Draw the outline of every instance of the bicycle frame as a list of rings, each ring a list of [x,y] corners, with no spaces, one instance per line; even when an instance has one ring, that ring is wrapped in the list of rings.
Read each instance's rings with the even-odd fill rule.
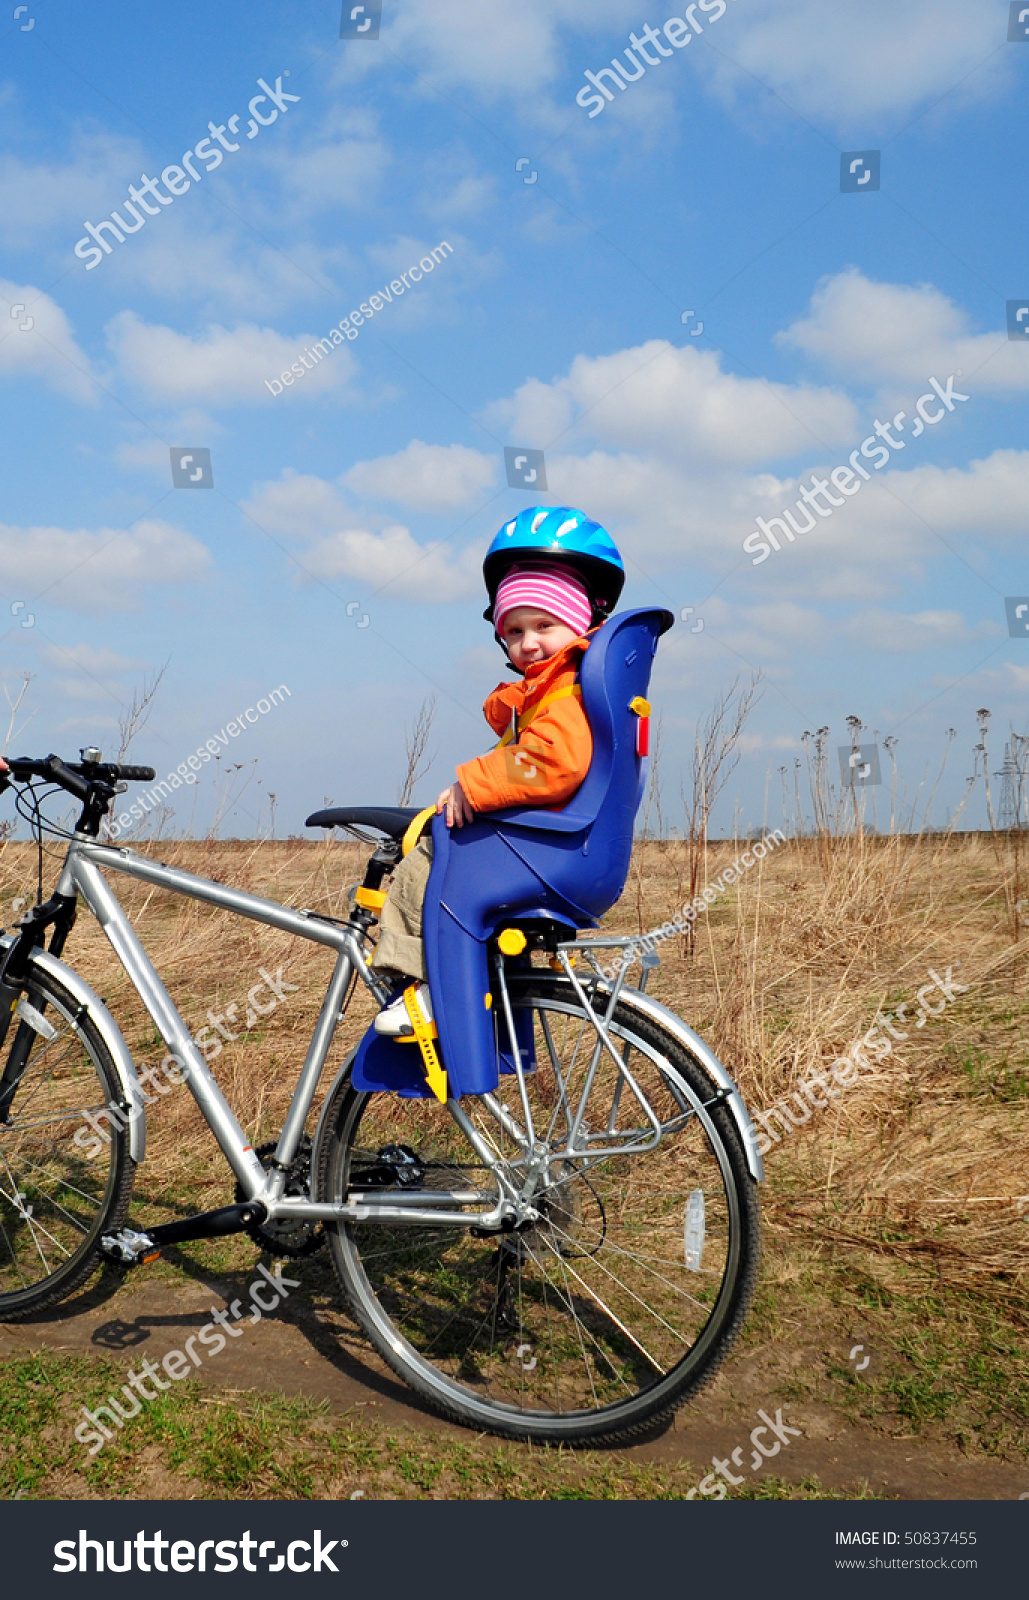
[[[289,1164],[295,1158],[341,1014],[341,1008],[355,972],[375,992],[379,989],[365,958],[359,931],[309,910],[295,910],[146,858],[129,849],[76,839],[69,845],[56,893],[80,898],[96,918],[168,1050],[176,1058],[188,1086],[241,1187],[244,1199],[264,1206],[267,1220],[348,1221],[447,1225],[496,1229],[537,1217],[525,1189],[520,1187],[457,1100],[448,1100],[446,1108],[496,1183],[496,1202],[482,1210],[457,1209],[492,1199],[479,1190],[421,1191],[381,1201],[365,1190],[359,1201],[321,1202],[284,1194]],[[336,961],[270,1168],[263,1167],[101,869],[204,902],[336,951]],[[653,1148],[661,1137],[661,1127],[605,1028],[623,987],[624,972],[611,987],[604,1016],[596,1013],[570,968],[569,952],[629,945],[626,939],[594,939],[561,945],[560,958],[599,1035],[590,1074],[591,1083],[602,1051],[613,1054],[631,1098],[637,1102],[648,1124],[635,1148]],[[525,1153],[529,1177],[538,1163],[531,1151],[535,1138],[521,1064],[515,1067],[529,1136]],[[481,1097],[487,1110],[510,1134],[514,1121],[493,1094]],[[587,1084],[575,1117],[567,1154],[572,1154],[590,1088]],[[590,1136],[575,1154],[588,1163],[603,1154]],[[502,1005],[511,1026],[510,1002],[501,973]],[[693,1109],[705,1116],[700,1102]]]
[[[69,847],[55,892],[80,898],[98,921],[167,1048],[181,1066],[185,1080],[248,1200],[264,1205],[267,1220],[426,1222],[499,1227],[512,1211],[512,1201],[498,1182],[498,1202],[489,1212],[448,1211],[447,1206],[468,1205],[483,1197],[476,1191],[434,1191],[431,1198],[420,1194],[415,1204],[319,1203],[284,1194],[288,1165],[295,1157],[340,1016],[342,1005],[355,970],[373,990],[377,987],[354,929],[336,924],[311,910],[298,911],[142,857],[131,850],[76,840]],[[102,872],[101,867],[224,909],[335,950],[336,962],[271,1166],[263,1167]],[[456,1102],[450,1100],[447,1107],[485,1164],[499,1177],[497,1159]]]

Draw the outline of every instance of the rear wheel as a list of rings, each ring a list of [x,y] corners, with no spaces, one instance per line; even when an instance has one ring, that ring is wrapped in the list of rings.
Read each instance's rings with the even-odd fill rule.
[[[677,1039],[626,1002],[616,1009],[609,1031],[661,1129],[655,1149],[651,1123],[609,1053],[602,1054],[588,1098],[583,1129],[589,1155],[562,1158],[598,1036],[568,980],[532,970],[510,982],[522,1039],[531,1022],[537,1065],[525,1078],[537,1142],[546,1146],[545,1184],[532,1199],[538,1217],[515,1231],[476,1236],[471,1227],[427,1223],[341,1223],[327,1228],[335,1269],[363,1328],[385,1361],[436,1408],[466,1425],[513,1437],[572,1443],[630,1437],[671,1414],[710,1377],[725,1357],[750,1305],[758,1268],[759,1234],[756,1194],[736,1129],[713,1082]],[[442,1105],[356,1091],[344,1082],[331,1109],[319,1161],[319,1197],[415,1203],[433,1189],[477,1193],[479,1213],[497,1200],[497,1179]],[[516,1077],[503,1077],[496,1096],[464,1100],[463,1107],[519,1191],[527,1180],[531,1158]]]
[[[47,1307],[70,1294],[96,1268],[101,1233],[120,1228],[128,1211],[135,1171],[125,1130],[128,1111],[110,1054],[89,1015],[58,982],[32,962],[19,1008],[0,1055],[0,1082],[18,1083],[0,1128],[0,1320],[12,1320]]]

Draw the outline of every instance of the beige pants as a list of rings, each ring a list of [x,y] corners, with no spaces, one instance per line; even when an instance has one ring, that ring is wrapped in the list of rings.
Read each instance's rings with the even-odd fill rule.
[[[380,913],[380,936],[372,962],[373,967],[391,969],[423,981],[427,979],[422,938],[423,904],[433,857],[431,838],[422,838],[401,862],[393,874],[387,899]]]

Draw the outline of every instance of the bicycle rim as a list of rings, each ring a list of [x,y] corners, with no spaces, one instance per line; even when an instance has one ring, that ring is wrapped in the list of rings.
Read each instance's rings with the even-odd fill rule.
[[[108,1054],[88,1017],[78,1016],[79,1005],[48,976],[29,974],[24,1020],[15,1018],[0,1056],[0,1067],[6,1066],[14,1053],[29,1047],[26,1065],[10,1108],[9,1121],[0,1125],[0,1316],[5,1319],[37,1310],[72,1291],[96,1265],[100,1231],[121,1221],[128,1206],[134,1172],[117,1108],[120,1095]],[[86,1119],[87,1113],[98,1119],[92,1126]]]
[[[332,1231],[333,1257],[359,1319],[386,1360],[436,1406],[462,1422],[518,1437],[587,1440],[633,1432],[674,1409],[714,1371],[738,1327],[750,1298],[757,1261],[756,1203],[737,1140],[711,1082],[668,1034],[623,1006],[610,1029],[664,1130],[658,1148],[561,1163],[554,1169],[538,1223],[518,1233],[477,1238],[470,1231],[438,1226],[352,1224]],[[381,1151],[392,1144],[415,1152],[424,1188],[476,1188],[493,1199],[497,1185],[442,1106],[350,1092],[326,1176],[336,1195],[359,1191],[368,1172],[381,1173]],[[516,1011],[532,1013],[537,1068],[526,1076],[533,1122],[551,1150],[562,1149],[597,1038],[569,984],[534,975],[511,994]],[[587,1104],[587,1129],[601,1152],[606,1128],[647,1124],[624,1084],[611,1057],[603,1056]],[[525,1153],[483,1101],[467,1100],[464,1107],[512,1176],[525,1174]],[[503,1077],[496,1099],[519,1129],[524,1119],[515,1077]],[[697,1191],[704,1197],[703,1243],[698,1253],[695,1200],[691,1264],[687,1263],[686,1208]]]

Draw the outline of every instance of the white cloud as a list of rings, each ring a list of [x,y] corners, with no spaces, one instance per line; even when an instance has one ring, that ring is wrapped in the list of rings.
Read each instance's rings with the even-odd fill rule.
[[[685,454],[709,462],[756,464],[772,458],[792,456],[815,443],[828,447],[851,439],[858,424],[850,398],[834,390],[744,378],[722,371],[719,354],[657,340],[599,357],[576,356],[567,374],[548,385],[532,378],[509,400],[489,407],[487,421],[514,441],[544,448],[560,433],[582,421],[582,434],[626,448],[636,448],[679,461]]]
[[[377,589],[388,586],[390,597],[422,603],[447,603],[467,598],[481,588],[481,552],[476,546],[456,554],[446,542],[419,544],[405,527],[394,524],[378,534],[365,530],[341,531],[317,541],[303,553],[303,565],[312,576],[333,579],[345,576]]]
[[[108,685],[90,675],[76,677],[54,677],[51,686],[53,692],[66,700],[94,701],[105,700],[111,697],[112,691]]]
[[[79,401],[96,402],[99,392],[89,376],[90,362],[77,344],[65,313],[46,293],[31,285],[19,285],[8,280],[0,280],[0,301],[4,314],[2,320],[7,331],[0,336],[0,372],[16,376],[40,376],[59,391]],[[22,308],[16,316],[11,314],[15,306]]]
[[[106,290],[135,305],[145,290],[157,298],[157,304],[179,303],[200,307],[213,321],[230,315],[248,320],[279,316],[306,302],[314,308],[306,314],[320,322],[333,307],[328,293],[342,273],[354,270],[354,257],[337,233],[330,248],[315,244],[292,219],[288,244],[278,249],[265,240],[272,229],[260,208],[259,199],[248,189],[246,213],[261,225],[246,226],[241,218],[215,204],[191,204],[188,194],[107,256],[89,273],[89,283],[103,282]]]
[[[509,94],[522,104],[531,99],[535,108],[562,68],[558,31],[562,25],[572,28],[581,23],[592,28],[606,23],[632,25],[631,7],[623,0],[490,0],[486,7],[481,0],[452,0],[443,8],[434,0],[408,0],[384,31],[391,53],[417,74],[420,82],[429,88],[468,91],[488,102]],[[346,51],[338,72],[343,80],[374,67],[370,52]],[[581,42],[574,43],[577,57],[583,49]]]
[[[58,227],[67,231],[69,253],[82,230],[82,221],[108,215],[138,171],[142,156],[138,142],[103,134],[77,134],[72,138],[70,159],[63,164],[51,160],[33,163],[11,154],[0,157],[0,237],[11,251],[37,246]]]
[[[429,445],[415,438],[403,451],[357,464],[345,474],[343,481],[359,494],[392,501],[417,511],[440,512],[454,510],[468,504],[494,483],[497,469],[495,460],[475,450],[456,444],[448,446]]]
[[[265,380],[276,379],[324,334],[304,334],[285,337],[272,330],[245,323],[231,331],[215,324],[196,340],[165,326],[145,324],[133,311],[121,311],[107,324],[107,338],[121,375],[156,401],[201,400],[208,403],[270,403],[272,396]],[[292,392],[319,395],[345,387],[355,374],[356,362],[345,342],[320,353],[322,359],[295,379]]]
[[[890,127],[942,99],[939,117],[977,101],[996,99],[1014,79],[1012,52],[1003,50],[1008,9],[1006,0],[981,0],[972,8],[963,0],[864,0],[860,7],[843,0],[729,0],[728,14],[697,18],[705,33],[690,50],[649,69],[640,93],[620,97],[620,114],[647,123],[654,91],[678,72],[681,95],[697,72],[724,101],[748,115],[756,98],[763,123],[770,114],[788,118],[790,106],[806,118],[831,126],[846,141],[860,145],[867,129]],[[539,127],[566,127],[586,67],[596,71],[627,45],[630,28],[638,32],[645,14],[634,0],[489,0],[454,0],[442,9],[436,0],[409,0],[384,27],[384,39],[424,89],[468,93],[488,103],[508,98]],[[342,55],[335,73],[342,84],[381,69],[386,60],[370,50],[354,49]],[[685,8],[671,5],[649,19],[654,26]],[[571,80],[567,89],[556,86],[566,73]]]
[[[114,453],[115,460],[119,466],[128,471],[144,470],[155,473],[167,474],[169,465],[169,447],[160,439],[148,437],[129,441],[124,441],[117,446]]]
[[[367,524],[367,518],[356,518],[334,485],[313,475],[297,474],[293,469],[286,469],[279,480],[259,485],[250,499],[244,502],[241,508],[268,532],[290,538],[308,539],[330,530]]]
[[[879,384],[924,386],[931,375],[945,381],[949,375],[961,371],[962,381],[974,393],[1029,390],[1029,364],[1019,343],[1007,340],[1006,327],[982,334],[972,333],[968,313],[930,283],[916,286],[872,281],[854,266],[841,273],[822,280],[813,296],[809,314],[793,323],[776,341],[801,350],[834,372]]]
[[[390,160],[390,151],[378,134],[376,119],[368,111],[355,109],[335,116],[320,132],[318,140],[303,147],[283,144],[266,147],[265,166],[278,176],[282,186],[283,206],[276,208],[308,220],[325,211],[366,206],[374,200]]]
[[[122,672],[138,668],[141,663],[120,655],[106,647],[97,647],[84,643],[68,646],[44,645],[40,651],[41,658],[50,665],[67,670],[71,666],[77,666],[86,672],[94,674]]]
[[[911,652],[963,644],[991,636],[1000,636],[1004,631],[999,623],[983,622],[970,629],[961,613],[953,610],[929,610],[908,615],[874,608],[850,617],[842,630],[852,640],[866,649],[882,652]]]
[[[831,626],[821,614],[810,606],[784,600],[772,604],[751,606],[730,613],[718,635],[747,662],[767,664],[776,660],[796,660],[798,649],[806,654],[825,650],[831,644],[833,635]],[[708,604],[706,611],[711,612],[714,608]]]
[[[24,590],[37,606],[41,603],[82,611],[138,610],[144,585],[196,582],[205,576],[212,562],[208,550],[193,537],[167,523],[147,518],[124,530],[105,528],[95,532],[42,526],[20,527],[0,524],[0,567],[8,590]]]
[[[806,595],[826,600],[872,600],[893,590],[900,579],[921,580],[928,558],[947,558],[955,551],[970,565],[986,567],[982,549],[1024,539],[1024,508],[1029,490],[1029,452],[1001,450],[964,468],[925,465],[905,471],[889,470],[863,487],[854,499],[755,568],[755,580],[786,588],[800,587]],[[796,483],[787,480],[752,504],[750,515],[775,516],[796,497]],[[752,519],[742,532],[737,523],[737,538],[755,529]],[[827,477],[828,464],[809,469]]]
[[[865,0],[858,6],[846,0],[744,0],[720,26],[718,52],[697,52],[694,58],[710,81],[731,101],[758,98],[765,116],[776,107],[757,85],[767,85],[804,116],[831,126],[851,148],[860,147],[866,133],[885,129],[945,96],[944,115],[972,102],[997,99],[1013,80],[1012,51],[1005,50],[1008,10],[1005,0],[980,0],[972,7],[964,0]]]
[[[456,554],[447,542],[418,543],[406,527],[350,508],[334,485],[314,476],[286,471],[278,481],[260,485],[242,509],[264,528],[283,537],[306,541],[297,559],[310,577],[332,580],[345,576],[375,589],[388,584],[390,597],[431,604],[448,603],[471,594],[481,585],[481,552],[476,545]]]
[[[745,754],[760,754],[765,752],[794,751],[799,752],[802,748],[800,739],[788,734],[771,736],[759,733],[744,733],[740,735],[738,743],[740,751]]]

